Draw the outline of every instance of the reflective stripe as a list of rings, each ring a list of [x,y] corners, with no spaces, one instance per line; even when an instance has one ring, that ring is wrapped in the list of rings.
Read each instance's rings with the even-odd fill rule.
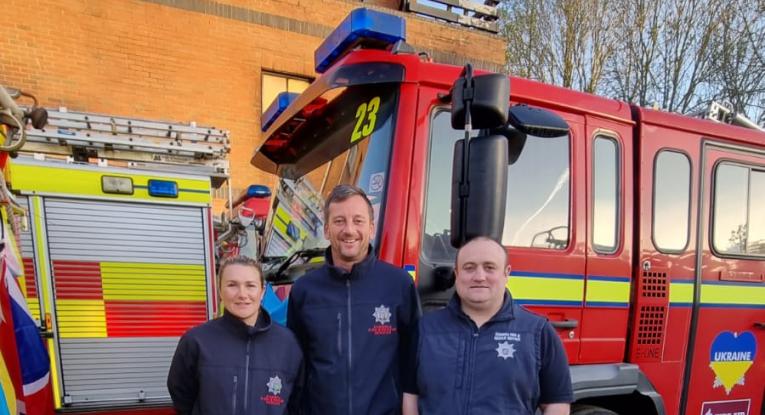
[[[587,306],[608,306],[627,307],[630,300],[630,283],[629,279],[623,278],[611,278],[591,277],[587,279],[586,292],[586,302]]]
[[[512,294],[513,298],[523,304],[549,304],[560,305],[581,306],[584,295],[584,281],[582,277],[576,278],[568,275],[564,276],[532,274],[527,274],[521,273],[517,274],[513,273],[508,279],[507,286]]]
[[[48,194],[107,197],[117,199],[140,199],[157,201],[188,202],[210,204],[212,199],[209,178],[188,178],[175,177],[163,174],[155,175],[136,174],[126,171],[103,169],[80,168],[71,166],[46,166],[13,162],[10,167],[10,172],[13,179],[14,189],[22,191],[33,191],[39,194]],[[133,180],[134,195],[127,195],[109,194],[102,191],[101,177],[105,175],[128,177]],[[147,188],[149,179],[162,179],[175,181],[178,185],[179,191],[178,198],[165,199],[149,196]]]
[[[765,284],[759,282],[755,283],[724,283],[703,283],[701,293],[701,300],[702,306],[722,306],[726,305],[737,306],[748,306],[761,307],[765,306]]]
[[[687,281],[689,282],[682,281],[684,282],[670,282],[670,291],[669,296],[670,306],[690,306],[693,302],[693,281]]]

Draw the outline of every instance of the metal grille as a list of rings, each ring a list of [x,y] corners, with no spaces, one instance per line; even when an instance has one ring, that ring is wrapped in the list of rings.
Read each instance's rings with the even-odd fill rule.
[[[643,297],[662,298],[666,298],[668,294],[667,276],[666,272],[644,272],[641,281],[641,294]]]
[[[643,306],[640,308],[639,323],[637,337],[637,345],[661,345],[663,338],[663,330],[666,312],[666,308],[663,306]]]
[[[643,271],[637,284],[636,303],[636,312],[633,316],[633,325],[636,329],[631,341],[629,357],[631,362],[652,362],[661,361],[663,354],[663,333],[666,322],[666,317],[669,304],[669,297],[668,270],[664,268],[654,268],[650,271]]]

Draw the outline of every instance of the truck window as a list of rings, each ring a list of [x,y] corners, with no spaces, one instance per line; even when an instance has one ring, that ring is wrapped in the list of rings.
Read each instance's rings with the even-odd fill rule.
[[[398,86],[391,84],[367,85],[362,89],[346,90],[328,105],[319,124],[311,130],[311,139],[322,143],[327,142],[325,154],[338,151],[333,157],[296,180],[281,179],[276,195],[276,203],[266,239],[266,257],[287,257],[298,250],[320,248],[328,246],[323,234],[323,208],[325,198],[337,184],[354,184],[366,192],[374,208],[374,220],[377,225],[377,233],[381,232],[384,218],[383,206],[387,187],[390,158],[398,97]]]
[[[569,210],[570,177],[569,137],[545,138],[529,136],[518,160],[509,168],[507,205],[502,244],[510,246],[549,249],[565,249],[569,242]],[[454,143],[465,135],[463,131],[451,129],[449,112],[445,109],[436,109],[431,124],[426,196],[424,235],[422,246],[422,255],[433,262],[452,261],[455,250],[451,247],[449,238],[452,165]]]
[[[762,208],[765,204],[765,171],[745,166],[725,162],[717,165],[714,178],[714,196],[713,233],[712,237],[714,250],[719,254],[729,255],[765,256],[765,217],[762,213]]]
[[[679,253],[686,249],[689,237],[690,187],[690,162],[687,156],[679,152],[670,150],[662,150],[656,156],[654,168],[654,195],[652,232],[655,246],[660,251],[667,253]]]
[[[619,154],[617,141],[609,137],[599,136],[594,139],[593,156],[593,168],[592,177],[593,183],[592,242],[594,251],[601,253],[612,253],[616,251],[618,242],[618,212]]]

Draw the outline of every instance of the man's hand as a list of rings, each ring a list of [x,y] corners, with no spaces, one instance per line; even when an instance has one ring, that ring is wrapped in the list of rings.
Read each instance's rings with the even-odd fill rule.
[[[541,404],[540,408],[542,411],[543,415],[570,415],[570,404],[566,403],[555,403],[553,404]],[[406,413],[403,414],[406,415]]]
[[[402,411],[402,415],[419,415],[418,408],[417,403],[418,405],[418,395],[410,394],[408,393],[404,393],[403,396]]]

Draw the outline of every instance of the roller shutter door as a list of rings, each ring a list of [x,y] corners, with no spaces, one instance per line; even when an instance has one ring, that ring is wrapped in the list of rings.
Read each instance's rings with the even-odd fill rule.
[[[131,203],[46,198],[44,206],[53,284],[56,293],[55,308],[62,374],[64,403],[76,406],[153,403],[170,399],[165,384],[171,358],[180,335],[187,329],[206,320],[206,259],[202,208]]]

